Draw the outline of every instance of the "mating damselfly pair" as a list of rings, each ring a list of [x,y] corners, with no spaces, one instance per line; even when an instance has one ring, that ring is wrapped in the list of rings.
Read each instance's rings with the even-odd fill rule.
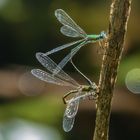
[[[34,69],[31,71],[33,75],[40,79],[49,83],[51,83],[62,86],[68,86],[74,88],[74,90],[72,90],[63,97],[64,103],[66,103],[67,104],[63,119],[63,127],[64,131],[68,132],[69,131],[73,128],[75,117],[77,113],[79,105],[80,100],[83,100],[87,98],[91,98],[95,99],[98,97],[97,90],[98,89],[95,83],[90,81],[74,64],[72,61],[72,57],[78,52],[81,47],[89,43],[99,42],[99,43],[104,39],[106,38],[106,34],[103,30],[99,35],[87,35],[84,30],[79,27],[70,17],[65,11],[61,9],[57,9],[55,12],[55,16],[60,22],[63,25],[60,30],[62,34],[66,36],[73,37],[82,38],[82,39],[60,46],[52,50],[45,53],[41,53],[41,52],[36,53],[36,56],[37,60],[50,72],[46,72],[42,70],[38,69]],[[85,78],[88,83],[88,85],[81,85],[79,84],[71,77],[62,70],[63,68],[70,60],[72,64],[75,69]],[[47,55],[49,55],[59,51],[69,47],[76,44],[78,44],[75,48],[71,49],[70,53],[65,56],[58,65]],[[65,99],[71,94],[75,95],[70,99],[68,100]]]

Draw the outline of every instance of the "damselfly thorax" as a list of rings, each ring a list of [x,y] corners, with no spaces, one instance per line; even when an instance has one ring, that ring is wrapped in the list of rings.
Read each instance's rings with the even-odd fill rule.
[[[103,30],[101,33],[96,35],[97,34],[93,34],[87,35],[87,40],[92,43],[99,41],[100,41],[106,38],[106,34]]]
[[[65,105],[66,104],[71,101],[72,103],[72,101],[81,100],[85,100],[87,98],[91,100],[92,99],[96,100],[98,97],[98,90],[97,86],[93,85],[95,86],[87,85],[80,85],[76,88],[78,89],[72,90],[64,95],[63,97],[63,101]],[[67,97],[73,94],[76,95],[74,94],[79,93],[81,94],[77,97],[73,96],[75,97],[70,97],[70,99],[66,99],[69,98]]]

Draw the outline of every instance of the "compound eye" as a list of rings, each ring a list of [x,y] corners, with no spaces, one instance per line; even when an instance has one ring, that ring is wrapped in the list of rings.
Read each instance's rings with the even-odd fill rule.
[[[101,33],[101,38],[107,38],[107,36],[105,32],[103,30]]]

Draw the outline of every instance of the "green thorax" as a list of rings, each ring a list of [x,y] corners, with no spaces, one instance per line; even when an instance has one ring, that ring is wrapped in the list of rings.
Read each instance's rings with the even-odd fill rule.
[[[87,35],[89,40],[97,41],[103,38],[100,36],[102,35],[98,34],[100,35],[90,34],[92,35]]]
[[[82,91],[88,92],[94,89],[92,87],[87,85],[83,85],[82,87]]]

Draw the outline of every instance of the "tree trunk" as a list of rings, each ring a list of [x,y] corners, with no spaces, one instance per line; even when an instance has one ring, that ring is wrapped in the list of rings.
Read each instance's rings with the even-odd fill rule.
[[[93,140],[108,140],[109,126],[110,117],[111,109],[111,102],[114,88],[117,77],[117,71],[120,61],[122,53],[124,41],[125,36],[127,28],[127,23],[129,18],[131,6],[131,0],[112,0],[112,2],[110,12],[109,26],[107,43],[105,47],[105,51],[103,57],[101,70],[100,74],[99,85],[99,97],[96,103],[97,103],[96,121],[95,126],[95,130]]]

